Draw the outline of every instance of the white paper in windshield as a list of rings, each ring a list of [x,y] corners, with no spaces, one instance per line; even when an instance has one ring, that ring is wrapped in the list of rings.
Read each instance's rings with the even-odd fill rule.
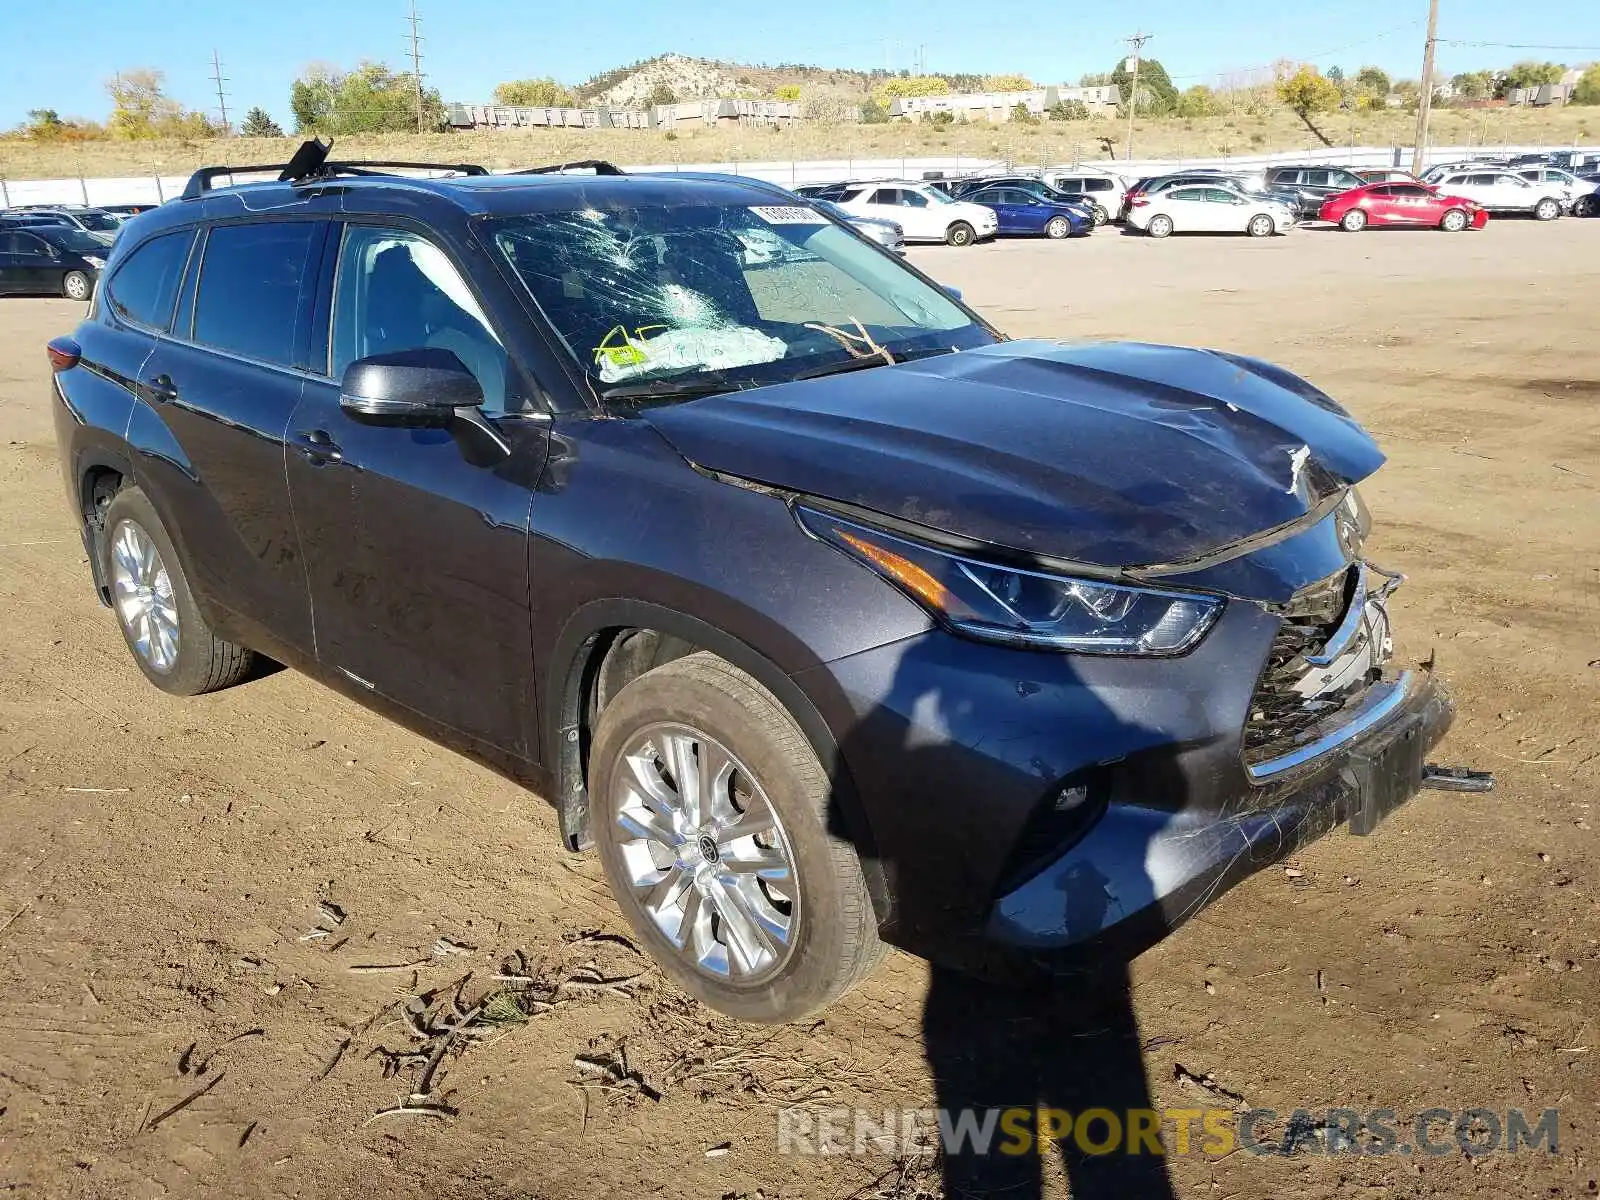
[[[831,223],[820,213],[807,207],[799,206],[750,206],[749,211],[758,218],[771,225],[825,225]]]

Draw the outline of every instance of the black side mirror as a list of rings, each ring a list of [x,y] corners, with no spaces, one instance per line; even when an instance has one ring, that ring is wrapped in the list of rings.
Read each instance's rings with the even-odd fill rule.
[[[345,370],[341,384],[340,407],[346,413],[367,423],[414,427],[448,428],[461,410],[476,410],[485,400],[479,382],[452,351],[436,348],[420,348],[374,355],[354,361]]]

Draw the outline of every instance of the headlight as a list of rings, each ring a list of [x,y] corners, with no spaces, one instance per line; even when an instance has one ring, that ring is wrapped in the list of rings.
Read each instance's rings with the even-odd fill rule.
[[[104,267],[105,261],[103,258],[96,256],[84,256],[84,261],[96,269],[100,269]]]
[[[1198,643],[1220,614],[1224,601],[1211,596],[1144,589],[1008,567],[971,559],[801,506],[796,513],[805,529],[866,565],[918,601],[952,631],[984,641],[1031,648],[1106,655],[1167,656],[1184,653]]]

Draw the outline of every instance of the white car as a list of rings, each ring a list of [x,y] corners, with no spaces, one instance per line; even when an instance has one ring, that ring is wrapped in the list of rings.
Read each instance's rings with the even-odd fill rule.
[[[1249,194],[1233,187],[1216,185],[1185,185],[1151,195],[1140,195],[1133,198],[1126,224],[1156,238],[1163,238],[1174,232],[1225,232],[1246,233],[1253,237],[1266,237],[1293,227],[1298,219],[1286,202],[1262,196]]]
[[[999,221],[993,210],[984,206],[955,200],[923,182],[890,180],[852,185],[832,202],[850,214],[892,221],[902,227],[906,242],[943,242],[953,246],[966,246],[980,240],[995,237]]]
[[[1559,189],[1571,205],[1575,215],[1588,216],[1596,204],[1595,192],[1600,186],[1600,180],[1583,179],[1562,168],[1535,166],[1517,168],[1515,174],[1535,185],[1544,185],[1552,189]]]
[[[1464,197],[1493,212],[1509,212],[1530,214],[1540,221],[1555,220],[1570,205],[1565,192],[1559,186],[1542,182],[1536,184],[1506,169],[1495,170],[1482,169],[1448,174],[1433,183],[1434,189],[1441,194]]]
[[[1049,169],[1042,174],[1042,181],[1057,190],[1075,196],[1080,196],[1096,205],[1095,224],[1100,225],[1113,218],[1121,211],[1129,184],[1128,180],[1118,175],[1094,171]]]

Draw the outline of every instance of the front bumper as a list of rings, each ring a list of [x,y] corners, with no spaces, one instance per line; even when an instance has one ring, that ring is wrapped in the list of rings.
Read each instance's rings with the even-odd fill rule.
[[[1374,683],[1370,703],[1351,712],[1342,735],[1291,761],[1246,765],[1240,741],[1279,620],[1253,602],[1232,602],[1200,645],[1181,657],[1149,660],[1044,654],[978,644],[937,630],[831,662],[795,676],[833,732],[866,828],[834,830],[855,839],[873,879],[883,937],[899,947],[945,965],[984,972],[1014,967],[1070,970],[1141,951],[1229,887],[1344,821],[1367,827],[1416,790],[1409,761],[1374,755],[1402,729],[1419,756],[1435,746],[1450,724],[1451,706],[1427,669],[1411,673],[1398,693]]]
[[[1265,808],[1220,814],[1163,811],[1137,805],[1112,805],[1091,831],[1067,853],[995,904],[987,931],[998,951],[1048,967],[1088,967],[1101,958],[1138,954],[1234,885],[1346,821],[1355,833],[1366,833],[1420,788],[1423,756],[1441,740],[1454,718],[1451,703],[1430,672],[1404,675],[1393,693],[1398,703],[1378,705],[1382,713],[1340,745],[1311,760],[1294,788]]]

